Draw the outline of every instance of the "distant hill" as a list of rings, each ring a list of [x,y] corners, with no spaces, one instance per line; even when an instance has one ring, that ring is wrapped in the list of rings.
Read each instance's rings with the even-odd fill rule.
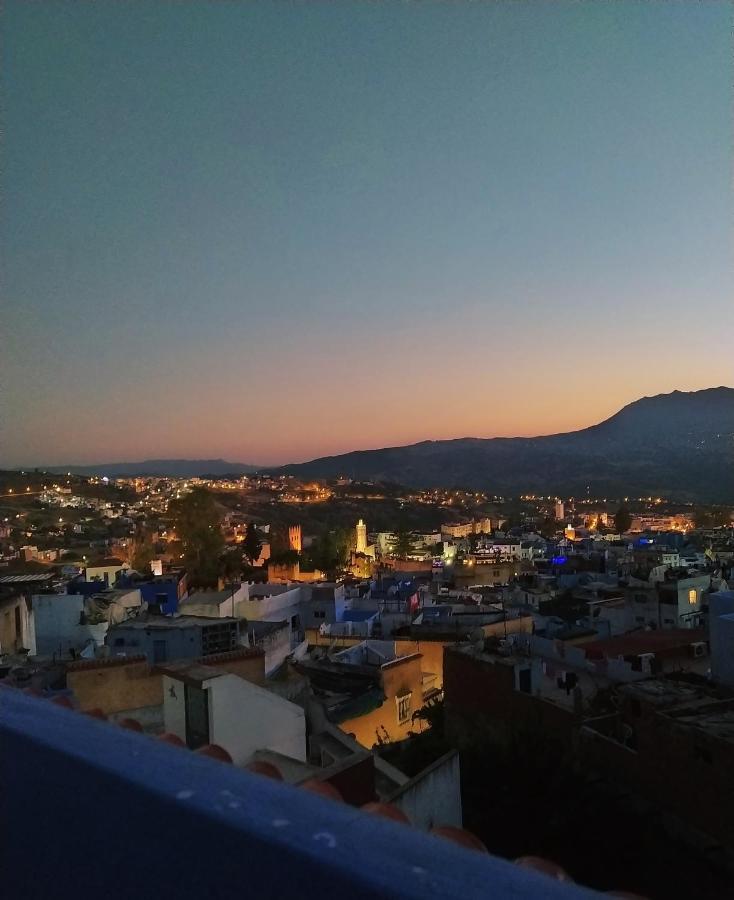
[[[248,474],[257,471],[259,467],[253,465],[230,462],[220,459],[195,460],[179,459],[158,459],[139,462],[127,462],[47,467],[47,471],[58,473],[69,472],[76,475],[98,475],[112,478],[142,476],[184,477],[238,475]]]
[[[660,496],[700,502],[734,503],[734,388],[720,387],[688,393],[678,391],[636,400],[602,423],[576,432],[531,438],[461,439],[423,442],[407,446],[354,452],[281,467],[277,472],[310,478],[345,476],[361,480],[398,482],[419,487],[462,487],[480,489],[506,496],[528,493],[567,496],[599,496]]]

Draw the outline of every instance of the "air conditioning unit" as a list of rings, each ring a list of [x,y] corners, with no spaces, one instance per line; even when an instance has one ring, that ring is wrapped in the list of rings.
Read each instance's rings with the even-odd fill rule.
[[[694,658],[698,658],[703,657],[707,655],[707,646],[706,642],[695,642],[691,644],[692,654]]]

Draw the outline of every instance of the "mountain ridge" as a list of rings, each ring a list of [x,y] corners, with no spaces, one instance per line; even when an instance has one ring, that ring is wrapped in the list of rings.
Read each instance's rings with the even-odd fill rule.
[[[79,465],[55,466],[45,467],[45,471],[56,473],[70,472],[75,475],[96,475],[112,477],[158,476],[165,477],[194,477],[208,475],[250,474],[262,468],[254,465],[226,461],[220,458],[199,460],[183,459],[150,459],[137,462],[125,462]]]
[[[140,462],[47,467],[47,471],[127,477],[146,475],[186,477],[264,472],[325,479],[344,475],[361,480],[393,482],[420,488],[459,487],[479,489],[506,496],[522,493],[555,494],[563,496],[661,496],[690,501],[734,503],[734,388],[720,386],[691,392],[676,391],[641,397],[600,422],[575,431],[528,437],[468,437],[437,440],[428,439],[412,444],[346,452],[277,467],[264,467],[221,460],[153,459]]]
[[[721,386],[692,392],[677,391],[637,399],[603,421],[580,430],[533,437],[460,438],[369,450],[359,450],[269,470],[306,477],[334,477],[341,475],[369,481],[393,481],[418,487],[462,487],[486,490],[502,496],[523,493],[605,496],[662,496],[709,502],[734,502],[734,388]]]

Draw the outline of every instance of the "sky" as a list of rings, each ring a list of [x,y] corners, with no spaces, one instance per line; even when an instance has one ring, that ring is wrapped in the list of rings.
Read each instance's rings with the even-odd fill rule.
[[[732,259],[732,109],[731,6],[726,2],[603,2],[409,2],[219,2],[5,0],[2,13],[2,266],[0,466],[26,466],[174,457],[211,458],[270,465],[352,450],[463,436],[533,435],[571,430],[598,422],[640,396],[734,383],[730,349],[734,315]]]

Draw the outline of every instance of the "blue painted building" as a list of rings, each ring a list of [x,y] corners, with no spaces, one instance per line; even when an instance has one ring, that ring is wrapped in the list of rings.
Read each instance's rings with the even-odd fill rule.
[[[168,617],[160,615],[144,614],[111,627],[107,631],[106,642],[112,656],[128,656],[145,655],[150,665],[175,660],[192,659],[233,650],[240,646],[240,628],[244,621],[234,618],[208,618],[197,616],[186,616]]]

